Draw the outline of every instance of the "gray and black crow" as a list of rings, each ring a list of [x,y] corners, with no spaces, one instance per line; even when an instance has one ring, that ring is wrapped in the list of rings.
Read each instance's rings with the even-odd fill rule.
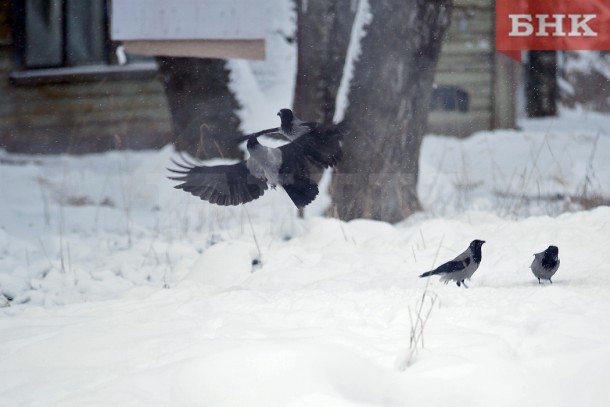
[[[279,133],[289,140],[294,140],[303,135],[316,130],[321,130],[324,126],[316,122],[305,122],[297,118],[290,109],[285,108],[280,110],[277,114],[280,118],[281,124],[279,128]],[[334,127],[333,125],[328,127]]]
[[[535,257],[530,267],[534,275],[538,280],[540,285],[542,280],[548,280],[552,285],[552,281],[551,279],[558,269],[560,264],[560,261],[558,257],[558,247],[551,245],[545,251],[534,254]]]
[[[479,240],[473,240],[465,251],[452,260],[431,271],[425,272],[418,277],[428,277],[434,275],[440,275],[441,277],[440,281],[447,283],[454,280],[459,288],[463,284],[465,288],[468,288],[465,282],[466,279],[470,279],[479,266],[482,258],[481,248],[485,241]]]
[[[306,122],[301,120],[295,116],[292,110],[283,107],[277,114],[280,118],[281,123],[279,127],[267,129],[243,136],[239,140],[244,141],[253,136],[257,137],[263,135],[279,134],[284,138],[290,141],[293,141],[305,134],[312,133],[337,133],[341,132],[338,125],[327,125],[316,122]],[[339,143],[340,138],[335,140]]]
[[[174,187],[183,190],[211,203],[223,206],[237,205],[249,202],[262,196],[270,184],[273,188],[280,184],[297,207],[304,207],[315,199],[318,193],[318,186],[310,177],[310,168],[326,168],[337,165],[342,155],[339,139],[341,135],[337,132],[330,133],[308,133],[289,143],[278,148],[267,147],[260,144],[254,134],[248,138],[247,147],[250,157],[233,165],[200,166],[187,162],[183,164],[173,161],[181,169],[169,169],[178,175],[169,178],[183,183]]]
[[[289,140],[294,141],[305,135],[313,140],[317,140],[323,145],[325,150],[332,152],[336,152],[336,154],[330,154],[320,151],[321,154],[332,157],[333,161],[328,163],[328,166],[335,166],[342,159],[342,151],[341,147],[342,133],[340,126],[332,124],[328,125],[315,122],[305,122],[297,118],[290,109],[281,109],[277,114],[280,118],[281,122],[279,133]],[[323,161],[326,159],[320,156],[319,161]]]

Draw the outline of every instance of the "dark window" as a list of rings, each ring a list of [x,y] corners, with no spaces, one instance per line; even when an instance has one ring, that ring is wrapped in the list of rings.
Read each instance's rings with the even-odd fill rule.
[[[16,59],[18,69],[26,69],[47,68],[110,63],[110,42],[108,38],[107,0],[15,0],[14,4],[16,20],[15,35]]]
[[[469,96],[468,92],[458,86],[448,85],[441,85],[433,89],[431,100],[431,110],[450,111],[467,112],[469,109]]]
[[[153,57],[129,55],[120,64],[115,53],[117,44],[109,40],[108,0],[13,0],[14,28],[13,32],[14,58],[14,68],[9,74],[10,82],[16,85],[31,85],[43,83],[54,83],[92,81],[103,79],[124,78],[148,78],[156,75],[157,67]]]

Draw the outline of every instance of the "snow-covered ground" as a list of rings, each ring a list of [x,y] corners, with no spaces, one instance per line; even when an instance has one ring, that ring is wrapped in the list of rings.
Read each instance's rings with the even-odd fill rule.
[[[608,163],[610,147],[610,116],[586,111],[561,109],[561,118],[523,120],[520,124],[521,130],[506,130],[476,133],[466,140],[429,136],[424,139],[420,168],[423,175],[418,189],[421,200],[429,213],[440,216],[472,210],[487,210],[504,217],[519,217],[535,215],[556,215],[568,210],[582,209],[588,201],[610,203],[610,167]]]
[[[329,200],[325,195],[314,202],[300,221],[283,190],[270,191],[261,199],[240,208],[217,208],[173,188],[165,176],[172,148],[151,152],[116,152],[84,156],[22,156],[0,153],[0,292],[11,299],[11,305],[0,309],[0,405],[65,406],[110,405],[295,406],[412,405],[608,405],[610,390],[605,382],[610,372],[610,207],[581,211],[577,199],[586,184],[589,195],[610,196],[610,117],[563,110],[561,118],[523,122],[521,131],[482,132],[463,140],[434,136],[425,137],[421,158],[420,195],[426,211],[395,225],[361,219],[347,223],[321,216]],[[461,252],[473,238],[485,239],[482,264],[467,290],[430,280],[428,288],[438,297],[424,334],[425,346],[402,371],[409,344],[410,318],[427,284],[416,276]],[[558,245],[562,262],[553,284],[539,285],[528,268],[534,254],[551,244]]]

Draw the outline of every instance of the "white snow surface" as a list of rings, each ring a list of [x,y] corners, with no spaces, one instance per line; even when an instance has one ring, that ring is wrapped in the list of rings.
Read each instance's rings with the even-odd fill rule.
[[[521,122],[523,130],[483,132],[463,140],[427,135],[421,153],[420,192],[425,211],[395,225],[363,219],[347,223],[321,216],[330,199],[325,192],[308,208],[302,221],[283,190],[270,191],[257,201],[239,208],[218,208],[173,188],[165,170],[174,149],[143,152],[115,152],[82,156],[29,156],[0,153],[0,293],[12,301],[0,311],[0,404],[27,406],[197,406],[374,406],[571,405],[605,406],[610,397],[606,379],[610,373],[610,254],[610,207],[584,211],[574,202],[521,198],[548,194],[579,195],[587,178],[590,191],[608,196],[610,134],[609,117],[564,110],[561,118]],[[457,255],[475,238],[484,239],[483,261],[467,289],[418,278],[421,273]],[[438,297],[424,332],[425,345],[404,371],[396,367],[404,364],[409,345],[410,317],[426,287]],[[562,265],[551,283],[539,285],[528,268],[534,254],[553,244],[558,246]],[[497,191],[514,193],[518,197],[498,195]]]

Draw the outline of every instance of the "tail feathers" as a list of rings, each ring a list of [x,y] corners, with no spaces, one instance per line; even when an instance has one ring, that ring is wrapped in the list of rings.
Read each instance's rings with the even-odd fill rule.
[[[420,278],[427,277],[437,274],[437,273],[434,269],[433,271],[429,271],[424,273],[419,276]]]
[[[316,184],[307,177],[299,175],[295,175],[291,183],[287,183],[282,185],[285,190],[293,202],[298,207],[303,207],[309,204],[315,199],[319,192],[317,184]]]

